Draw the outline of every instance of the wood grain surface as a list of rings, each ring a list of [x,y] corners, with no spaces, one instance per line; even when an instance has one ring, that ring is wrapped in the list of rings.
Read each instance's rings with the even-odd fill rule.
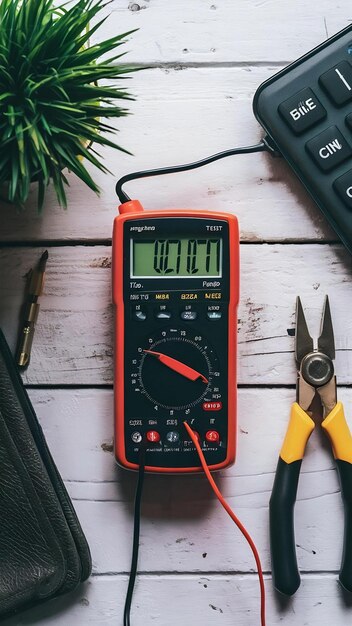
[[[352,362],[352,321],[349,305],[352,293],[350,278],[351,258],[341,244],[329,246],[311,244],[303,245],[261,245],[252,244],[241,246],[241,296],[238,333],[239,351],[239,384],[278,385],[295,384],[295,364],[293,356],[293,339],[288,332],[294,325],[296,295],[300,294],[306,307],[313,334],[318,334],[324,297],[329,293],[335,326],[335,338],[337,350],[336,365],[339,382],[349,385]],[[64,385],[74,384],[91,385],[112,384],[113,372],[112,348],[113,342],[113,313],[111,301],[111,246],[79,246],[51,247],[45,288],[34,341],[31,366],[23,376],[27,384]],[[0,248],[0,264],[7,267],[0,288],[3,325],[14,348],[17,325],[15,321],[24,291],[26,274],[38,256],[38,248]]]
[[[279,0],[178,0],[114,0],[105,8],[107,19],[101,36],[139,28],[128,40],[124,62],[144,67],[127,84],[136,97],[129,117],[118,122],[118,141],[135,156],[104,150],[110,177],[93,172],[101,188],[100,198],[91,193],[70,173],[69,210],[60,209],[51,191],[41,216],[37,212],[34,186],[25,211],[0,204],[0,324],[14,349],[27,274],[44,249],[49,248],[48,271],[34,343],[31,365],[23,377],[51,449],[87,535],[93,555],[93,577],[73,594],[2,622],[3,626],[120,626],[130,564],[135,476],[116,467],[113,456],[113,401],[112,374],[113,312],[111,302],[111,230],[118,203],[114,190],[115,179],[129,171],[191,161],[227,148],[259,142],[263,134],[252,112],[252,98],[260,82],[352,21],[352,9],[348,0],[322,0],[318,2]],[[331,448],[318,427],[312,435],[302,469],[295,516],[297,553],[303,582],[294,599],[285,600],[274,593],[271,580],[268,532],[268,504],[279,451],[295,394],[295,369],[292,332],[296,297],[300,293],[313,335],[318,333],[324,296],[329,293],[335,330],[338,391],[352,428],[352,373],[351,259],[295,177],[281,160],[260,154],[229,158],[196,172],[128,184],[126,190],[148,208],[191,207],[233,212],[239,216],[241,232],[241,295],[238,332],[239,356],[238,454],[235,466],[216,475],[222,490],[257,542],[265,571],[268,600],[268,626],[345,626],[352,620],[352,600],[337,583],[342,546],[343,511]],[[148,476],[145,487],[141,541],[140,568],[132,614],[132,626],[233,626],[259,626],[259,589],[251,553],[243,539],[212,496],[202,476]]]
[[[81,240],[94,241],[111,238],[111,224],[117,210],[118,200],[115,194],[115,182],[121,176],[131,171],[193,161],[213,153],[240,145],[256,144],[264,135],[252,111],[252,99],[259,84],[277,71],[277,67],[202,67],[168,68],[156,68],[136,73],[130,87],[138,100],[130,105],[132,114],[117,125],[122,130],[118,135],[119,143],[130,150],[134,156],[125,155],[109,149],[103,151],[111,175],[103,175],[90,168],[102,190],[100,198],[87,189],[70,173],[69,208],[66,212],[60,209],[52,191],[48,193],[43,215],[37,215],[35,185],[26,211],[20,213],[12,206],[0,206],[4,218],[1,225],[2,240],[9,242],[27,242]],[[332,241],[337,239],[298,181],[283,161],[264,154],[252,154],[226,159],[193,172],[130,183],[125,189],[134,197],[138,196],[146,208],[189,207],[235,212],[240,220],[242,241]]]

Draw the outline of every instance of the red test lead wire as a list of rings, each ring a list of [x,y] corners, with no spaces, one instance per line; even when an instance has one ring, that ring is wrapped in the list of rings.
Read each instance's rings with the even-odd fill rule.
[[[261,603],[261,608],[260,612],[261,620],[261,626],[266,626],[265,607],[265,587],[263,573],[259,554],[254,542],[246,529],[237,517],[230,507],[221,493],[214,480],[209,469],[205,458],[197,437],[193,430],[185,420],[184,425],[196,448],[204,472],[216,496],[225,510],[237,526],[247,541],[251,549],[255,559],[257,567],[260,585]]]

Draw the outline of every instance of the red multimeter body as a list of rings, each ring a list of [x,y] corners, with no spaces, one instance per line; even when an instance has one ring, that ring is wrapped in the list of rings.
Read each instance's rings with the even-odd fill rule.
[[[129,469],[138,469],[138,457],[141,441],[147,439],[146,472],[201,472],[198,454],[184,427],[185,419],[197,434],[209,467],[213,470],[224,468],[234,462],[236,447],[236,374],[237,310],[239,295],[239,242],[238,223],[235,215],[187,209],[145,211],[138,201],[130,201],[120,206],[120,215],[115,218],[113,237],[113,299],[115,310],[115,452],[118,464]]]

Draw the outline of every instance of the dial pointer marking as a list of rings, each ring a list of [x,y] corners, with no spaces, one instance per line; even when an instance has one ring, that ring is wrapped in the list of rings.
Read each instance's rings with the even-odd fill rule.
[[[148,350],[144,350],[144,352],[158,358],[159,361],[168,367],[172,370],[182,375],[192,381],[197,381],[195,380],[201,379],[204,383],[208,384],[208,379],[200,373],[192,368],[177,360],[169,356],[159,352]]]

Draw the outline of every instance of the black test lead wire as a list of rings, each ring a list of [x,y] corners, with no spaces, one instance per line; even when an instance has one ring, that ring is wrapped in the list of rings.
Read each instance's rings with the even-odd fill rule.
[[[178,173],[200,168],[221,159],[235,155],[262,152],[267,152],[274,156],[279,156],[279,154],[269,137],[265,137],[260,143],[251,146],[239,147],[227,150],[210,156],[195,162],[181,165],[140,171],[128,174],[119,179],[116,185],[116,193],[119,199],[122,204],[132,199],[123,191],[122,187],[128,182],[139,179],[167,174]]]
[[[133,538],[132,557],[128,588],[127,590],[124,611],[124,617],[123,626],[130,626],[130,614],[133,594],[137,572],[138,558],[139,549],[140,529],[141,503],[145,473],[145,464],[146,442],[143,442],[139,451],[139,462],[138,479],[135,498],[134,513],[134,525]]]
[[[184,425],[196,448],[205,475],[218,499],[247,541],[252,551],[256,562],[260,586],[260,622],[261,626],[266,626],[266,600],[264,578],[259,554],[253,540],[244,526],[237,517],[223,496],[212,477],[204,456],[195,433],[185,420]],[[137,572],[140,530],[140,517],[141,501],[145,472],[145,461],[146,441],[141,446],[139,453],[139,465],[138,480],[135,499],[134,524],[132,559],[129,581],[125,604],[123,626],[130,626],[130,615],[133,593]]]
[[[174,173],[179,173],[199,168],[224,158],[240,154],[245,154],[261,152],[267,152],[274,156],[280,156],[276,148],[271,142],[270,137],[265,137],[261,142],[252,146],[238,147],[221,152],[192,163],[169,167],[146,170],[131,173],[120,178],[116,184],[116,193],[121,203],[130,201],[130,197],[123,191],[123,185],[130,181],[150,177]],[[123,626],[130,626],[130,615],[133,593],[137,572],[140,530],[140,518],[141,502],[145,472],[145,442],[140,449],[140,456],[138,480],[135,500],[132,560],[124,611],[124,622]],[[255,546],[249,536],[249,541],[256,558],[261,586],[261,625],[265,626],[265,593],[261,567],[259,558]],[[241,530],[248,540],[248,534],[240,524]]]

